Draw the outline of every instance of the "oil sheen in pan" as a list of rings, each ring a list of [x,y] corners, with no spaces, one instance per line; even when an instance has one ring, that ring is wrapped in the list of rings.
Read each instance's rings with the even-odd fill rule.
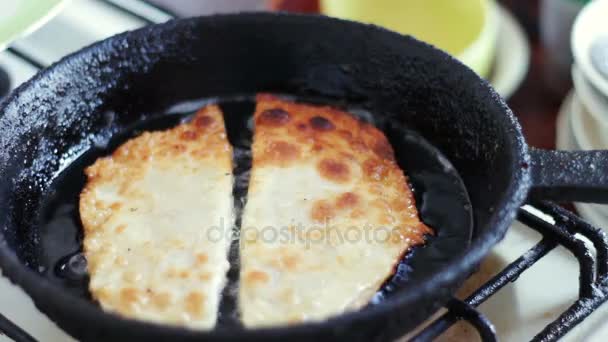
[[[436,234],[427,237],[427,244],[410,251],[396,267],[394,274],[377,293],[372,301],[372,305],[380,303],[410,280],[425,277],[434,269],[433,264],[442,265],[468,247],[472,232],[472,213],[466,190],[457,172],[440,152],[418,134],[393,122],[389,123],[373,122],[373,115],[363,110],[346,108],[365,121],[371,121],[384,131],[395,149],[397,160],[406,173],[413,188],[420,216],[425,223],[434,228]],[[39,213],[38,272],[52,282],[60,285],[75,295],[91,300],[88,290],[88,278],[85,259],[82,253],[82,231],[78,210],[78,196],[85,182],[84,169],[99,157],[110,153],[122,143],[144,131],[160,130],[171,127],[189,118],[196,108],[209,101],[204,100],[175,106],[163,115],[152,116],[114,135],[105,144],[95,144],[64,167],[54,180],[43,198]],[[252,117],[255,105],[253,97],[240,97],[217,101],[224,112],[228,137],[234,148],[235,172],[235,187],[233,191],[237,213],[237,228],[240,224],[240,213],[244,205],[251,165]],[[236,302],[239,269],[238,254],[238,241],[233,241],[230,253],[231,268],[228,273],[229,284],[224,291],[220,309],[219,324],[224,326],[237,325]],[[319,99],[308,99],[304,102],[319,102]]]

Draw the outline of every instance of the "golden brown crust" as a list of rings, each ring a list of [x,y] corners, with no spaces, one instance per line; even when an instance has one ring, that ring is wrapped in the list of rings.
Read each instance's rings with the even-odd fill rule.
[[[168,159],[172,164],[182,155],[182,159],[187,162],[185,166],[192,163],[191,157],[196,160],[209,159],[223,163],[231,163],[231,159],[226,157],[226,150],[231,149],[226,137],[221,112],[217,106],[208,106],[203,108],[197,113],[190,123],[179,125],[169,130],[160,132],[145,132],[136,138],[130,140],[119,147],[108,157],[98,159],[95,163],[85,170],[88,181],[84,189],[84,193],[97,182],[101,182],[116,177],[124,179],[123,183],[127,183],[141,175],[141,167],[152,156],[156,159]]]
[[[100,158],[84,171],[88,180],[80,196],[79,209],[85,235],[83,247],[91,277],[90,292],[104,308],[130,317],[207,329],[215,323],[216,307],[209,312],[205,309],[216,304],[209,302],[206,294],[199,292],[181,293],[185,288],[209,291],[209,296],[219,296],[213,292],[221,289],[227,262],[218,245],[209,245],[200,231],[217,222],[199,222],[202,217],[211,221],[215,216],[221,216],[229,226],[232,213],[232,151],[226,136],[222,114],[218,106],[207,106],[196,113],[192,121],[164,131],[145,132],[121,145],[109,156]],[[198,206],[217,186],[216,202]],[[173,203],[182,200],[190,203]],[[216,249],[209,255],[211,246]]]
[[[320,157],[337,158],[341,156],[348,156],[356,159],[360,163],[364,163],[352,152],[364,152],[359,155],[368,156],[370,151],[380,160],[394,161],[393,150],[383,133],[371,125],[356,119],[349,114],[329,106],[315,106],[287,101],[265,93],[257,96],[258,102],[258,108],[255,114],[256,127],[261,130],[259,139],[264,141],[268,144],[274,144],[279,141],[294,144],[300,147],[302,153],[297,162],[303,162],[308,158],[320,159]],[[268,145],[262,146],[258,144],[254,147],[254,154],[258,155],[258,159],[266,162],[284,164],[280,157],[271,155],[272,148]],[[267,151],[255,150],[263,148]]]
[[[248,231],[241,239],[241,268],[240,309],[246,327],[320,319],[364,305],[383,282],[392,274],[394,266],[411,247],[424,242],[424,235],[433,231],[418,219],[414,198],[404,174],[395,161],[393,149],[383,133],[371,125],[356,119],[350,114],[332,107],[297,103],[262,93],[257,98],[254,140],[252,148],[253,159],[247,204],[243,218],[244,227],[257,227],[257,231]],[[282,227],[287,225],[290,240],[283,242],[263,237],[264,227]],[[379,239],[367,241],[365,235],[368,228]],[[262,277],[266,286],[259,286]]]
[[[424,243],[423,236],[433,231],[419,220],[414,198],[403,172],[397,164],[392,147],[383,133],[371,125],[357,119],[348,113],[329,106],[316,106],[288,101],[270,94],[258,94],[257,99],[257,108],[254,116],[256,124],[256,140],[253,146],[254,168],[265,165],[286,166],[296,163],[306,164],[315,159],[320,176],[324,179],[337,183],[355,182],[358,189],[367,189],[375,196],[370,202],[385,213],[380,220],[387,223],[400,222],[418,228],[400,232],[405,235],[393,239],[407,239],[415,244]],[[358,205],[363,204],[351,199],[360,197],[355,193],[348,193],[349,198],[335,201],[318,200],[313,206],[311,216],[315,221],[320,222],[331,217],[334,211],[348,209],[357,214]],[[398,191],[384,191],[388,187]]]

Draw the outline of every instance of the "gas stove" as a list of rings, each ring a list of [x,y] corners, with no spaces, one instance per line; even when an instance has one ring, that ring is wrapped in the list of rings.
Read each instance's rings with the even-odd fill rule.
[[[551,341],[561,337],[565,340],[585,340],[603,341],[608,339],[608,328],[603,327],[603,321],[608,319],[608,305],[600,305],[608,298],[608,241],[602,231],[591,226],[559,207],[545,202],[524,206],[520,211],[519,220],[511,228],[504,239],[482,263],[478,271],[465,284],[455,298],[417,330],[401,339],[423,341],[434,339],[448,341],[502,340],[507,341],[534,340]],[[59,15],[31,35],[14,43],[8,50],[0,53],[0,98],[4,89],[13,89],[34,75],[40,69],[51,64],[67,54],[89,44],[117,33],[170,19],[172,15],[161,9],[139,0],[73,0]],[[15,340],[56,342],[73,340],[36,309],[30,299],[24,292],[4,278],[0,278],[0,332],[4,331],[7,335],[0,334],[0,342]]]

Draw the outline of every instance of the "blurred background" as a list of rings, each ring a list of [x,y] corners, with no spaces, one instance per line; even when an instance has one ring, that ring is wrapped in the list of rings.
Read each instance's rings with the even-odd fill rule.
[[[556,120],[561,104],[572,86],[571,69],[573,61],[570,45],[570,34],[575,17],[588,0],[466,0],[462,1],[450,0],[405,1],[401,0],[239,0],[234,1],[210,0],[151,0],[155,3],[168,9],[181,16],[185,16],[244,10],[282,10],[286,11],[322,13],[332,16],[378,24],[403,33],[407,33],[429,42],[455,55],[481,75],[490,80],[501,95],[509,98],[509,104],[519,118],[530,145],[553,149],[556,145]]]
[[[572,86],[571,74],[572,58],[570,43],[570,33],[574,19],[588,0],[429,0],[424,1],[378,0],[148,0],[148,3],[161,9],[161,13],[141,5],[145,0],[2,0],[0,6],[0,47],[9,45],[15,48],[9,52],[28,56],[40,66],[45,66],[71,51],[112,34],[146,24],[112,9],[117,6],[151,15],[154,21],[168,20],[167,14],[180,17],[244,11],[284,11],[322,13],[332,16],[378,24],[403,33],[411,34],[450,52],[492,83],[499,93],[505,97],[520,120],[531,145],[548,148],[556,146],[556,118],[561,104]],[[0,56],[0,67],[6,72],[0,72],[0,96],[21,82],[23,77],[13,76],[10,86],[7,81],[7,69],[15,67]]]
[[[536,147],[572,150],[608,149],[608,4],[607,0],[284,0],[0,0],[0,98],[47,66],[76,50],[117,33],[179,17],[248,11],[281,11],[315,13],[380,25],[428,42],[450,53],[491,83],[500,95],[505,98],[520,122],[529,144]],[[495,324],[501,339],[508,341],[527,340],[554,319],[577,295],[578,265],[564,249],[535,265],[535,272],[523,276],[482,306],[482,310]],[[0,278],[0,308],[16,308],[3,313],[46,342],[71,340],[35,309],[20,290]],[[537,239],[516,223],[467,286],[474,288],[524,252]],[[569,335],[573,341],[594,335],[597,341],[608,340],[608,309],[600,315],[592,316],[583,327]],[[608,227],[608,207],[589,204],[575,204],[575,208],[584,218],[601,227]],[[459,325],[448,340],[471,340],[472,328]],[[546,281],[560,285],[547,290]]]

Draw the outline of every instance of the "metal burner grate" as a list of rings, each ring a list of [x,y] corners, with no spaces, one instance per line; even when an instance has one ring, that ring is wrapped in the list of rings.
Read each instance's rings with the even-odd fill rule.
[[[555,220],[554,224],[524,209],[520,209],[518,217],[519,221],[542,234],[541,240],[464,300],[452,299],[445,305],[448,312],[431,323],[417,335],[411,341],[430,341],[439,336],[458,321],[465,320],[476,328],[483,341],[498,341],[493,323],[476,308],[508,284],[517,280],[520,275],[559,245],[565,247],[579,262],[580,270],[578,299],[556,319],[548,325],[534,337],[531,341],[555,341],[566,334],[608,300],[608,238],[602,230],[592,226],[570,212],[552,203],[543,202],[533,205],[542,213],[550,216]],[[36,340],[25,331],[0,314],[0,333],[18,342],[35,342]],[[594,246],[595,252],[584,243],[579,237],[584,237]]]
[[[555,320],[549,324],[533,338],[533,341],[554,341],[563,336],[592,313],[602,304],[608,300],[608,238],[603,231],[590,225],[572,213],[552,203],[534,203],[534,207],[555,220],[553,224],[524,209],[520,209],[518,218],[520,222],[542,234],[542,239],[535,245],[479,288],[464,300],[454,298],[445,305],[448,312],[434,321],[412,339],[414,341],[429,341],[440,335],[455,323],[461,320],[465,320],[475,327],[484,341],[497,341],[494,325],[476,308],[508,284],[515,281],[525,271],[559,245],[565,246],[578,261],[580,266],[579,289],[579,298]],[[171,17],[169,13],[138,0],[99,0],[148,23],[164,21]],[[25,331],[0,314],[0,333],[17,342],[36,342],[34,338]],[[44,65],[18,49],[13,48],[8,51],[39,70]],[[576,235],[584,237],[592,243],[595,249],[595,253],[580,239]]]
[[[412,339],[412,341],[429,341],[439,336],[459,320],[465,320],[475,327],[484,341],[496,341],[497,337],[493,324],[481,313],[475,309],[507,284],[515,281],[525,271],[559,245],[563,246],[578,260],[580,268],[579,287],[579,298],[555,320],[549,324],[532,339],[532,341],[554,341],[563,336],[608,300],[608,238],[602,230],[592,226],[570,212],[552,203],[542,202],[533,205],[537,209],[555,219],[555,224],[550,223],[524,209],[520,209],[518,217],[519,221],[542,234],[542,240],[535,245],[464,300],[452,299],[446,306],[448,312],[432,323]],[[595,249],[595,253],[580,239],[576,235],[584,237],[592,243]]]

